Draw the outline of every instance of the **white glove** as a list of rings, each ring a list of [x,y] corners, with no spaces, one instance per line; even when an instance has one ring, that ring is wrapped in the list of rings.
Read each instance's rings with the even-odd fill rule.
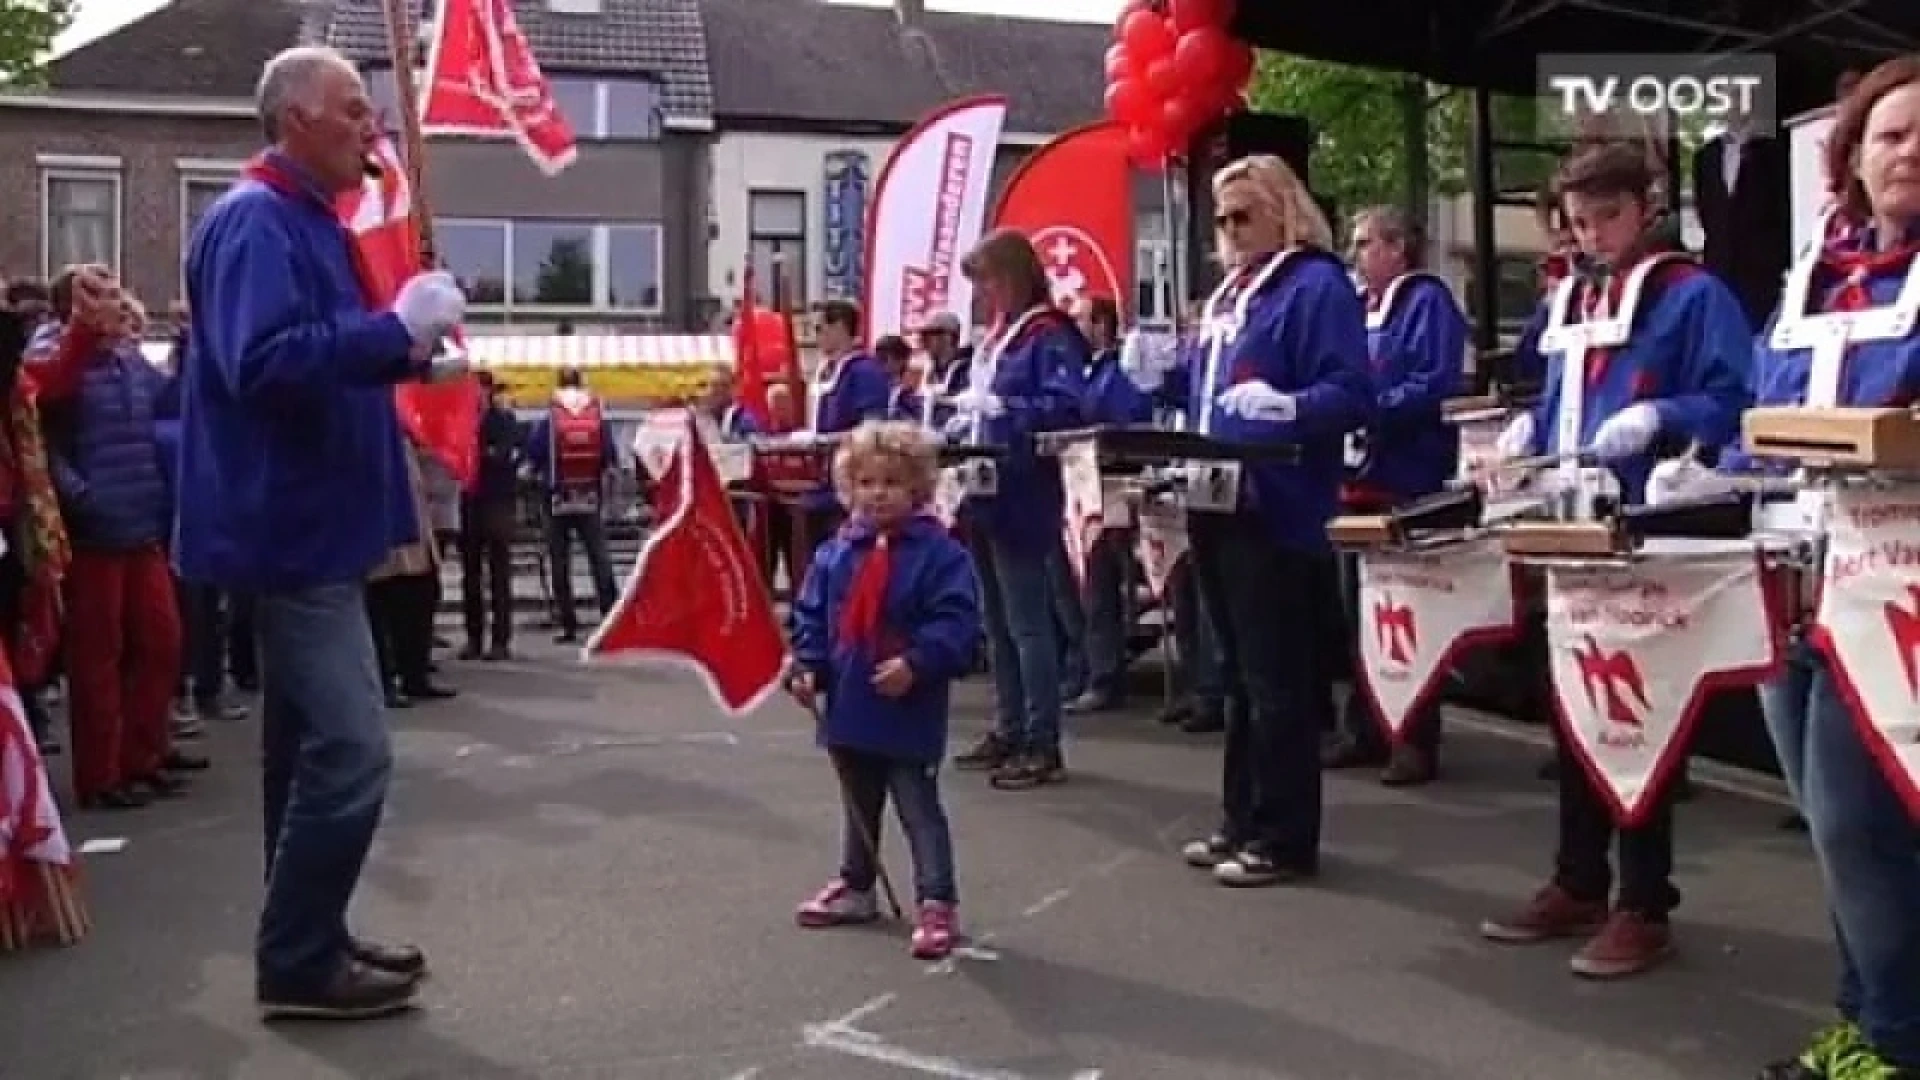
[[[1615,414],[1602,423],[1595,434],[1590,448],[1595,455],[1603,459],[1618,459],[1640,453],[1650,445],[1660,429],[1660,416],[1653,405],[1642,402],[1632,405]]]
[[[1216,404],[1225,412],[1242,418],[1283,424],[1294,422],[1298,413],[1297,401],[1293,396],[1281,393],[1262,380],[1250,380],[1233,386],[1216,397]]]
[[[1531,412],[1521,412],[1513,418],[1495,442],[1496,453],[1502,460],[1512,460],[1530,456],[1534,437],[1534,418]]]
[[[1688,456],[1660,462],[1650,471],[1646,486],[1646,501],[1650,507],[1692,499],[1706,498],[1733,490],[1734,486],[1730,478]]]
[[[392,310],[401,320],[416,344],[433,341],[459,326],[465,315],[466,299],[453,275],[446,271],[429,271],[414,276],[404,284],[394,302]]]
[[[957,414],[948,418],[944,425],[942,433],[947,439],[956,441],[965,439],[971,433],[972,417],[962,414]]]
[[[1000,397],[986,390],[970,389],[955,396],[950,403],[958,412],[969,415],[978,415],[990,418],[996,418],[1004,415],[1006,411],[1005,403]]]

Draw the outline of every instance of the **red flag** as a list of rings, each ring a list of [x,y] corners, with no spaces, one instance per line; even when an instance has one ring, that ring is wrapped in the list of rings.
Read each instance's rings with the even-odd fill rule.
[[[420,270],[420,231],[408,175],[391,140],[382,140],[375,153],[382,167],[381,177],[368,179],[359,190],[342,195],[335,207],[355,240],[358,263],[370,303],[381,306],[390,304],[404,283]],[[410,438],[443,463],[466,490],[478,481],[479,462],[478,431],[482,395],[473,379],[435,385],[409,383],[396,387],[395,400],[400,419]]]
[[[1127,131],[1111,123],[1103,122],[1068,131],[1034,152],[1010,177],[994,214],[995,227],[1016,228],[1027,234],[1044,263],[1057,305],[1071,313],[1084,298],[1103,295],[1115,299],[1124,317],[1131,304],[1134,239]]]
[[[618,602],[584,647],[585,658],[630,656],[636,659],[665,659],[698,670],[717,704],[731,716],[752,710],[777,688],[785,666],[786,646],[755,556],[742,534],[713,461],[688,410],[685,432],[657,489],[655,511],[662,523],[650,533]]]
[[[424,133],[515,138],[542,172],[551,177],[568,167],[577,158],[574,130],[555,102],[550,87],[517,23],[512,0],[443,0],[429,55],[425,99],[420,113]]]
[[[88,915],[79,893],[78,868],[55,804],[49,779],[25,714],[5,651],[0,649],[0,951],[15,950],[43,937],[72,945],[88,931]]]
[[[777,287],[775,307],[771,310],[758,305],[756,272],[750,262],[743,275],[743,290],[734,326],[737,390],[740,403],[765,430],[773,426],[767,399],[767,388],[784,382],[796,393],[800,392],[797,355],[792,338],[790,322],[779,311]],[[795,414],[805,416],[804,407]]]

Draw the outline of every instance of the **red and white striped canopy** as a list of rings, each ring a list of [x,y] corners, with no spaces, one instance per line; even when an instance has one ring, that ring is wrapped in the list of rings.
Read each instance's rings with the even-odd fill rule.
[[[709,367],[735,364],[735,351],[730,335],[652,334],[648,335],[597,335],[471,336],[466,342],[473,365],[480,368],[524,367],[531,368]]]

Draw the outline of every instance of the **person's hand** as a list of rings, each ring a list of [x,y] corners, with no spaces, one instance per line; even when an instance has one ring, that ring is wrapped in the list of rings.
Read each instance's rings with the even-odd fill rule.
[[[456,343],[446,339],[441,339],[437,345],[428,345],[431,355],[424,380],[430,384],[443,384],[457,381],[466,377],[471,371],[470,354]]]
[[[1526,457],[1531,453],[1534,437],[1534,418],[1531,412],[1521,412],[1515,416],[1495,442],[1495,452],[1501,460],[1510,461]]]
[[[1005,403],[999,396],[985,390],[977,389],[970,389],[952,397],[951,404],[958,412],[970,416],[983,416],[991,419],[1004,415],[1006,411]]]
[[[915,681],[914,673],[910,665],[904,657],[896,657],[880,663],[875,669],[871,682],[876,692],[887,698],[901,698],[911,691]]]
[[[817,689],[813,674],[804,670],[795,670],[787,677],[785,688],[789,695],[804,708],[813,711],[817,709]]]
[[[110,270],[102,266],[88,265],[77,269],[72,280],[72,322],[93,334],[119,334],[126,322],[126,311],[123,292]]]
[[[466,299],[453,275],[445,271],[436,270],[415,275],[403,285],[393,305],[393,311],[401,319],[415,343],[432,342],[459,326],[465,315]]]
[[[1657,463],[1651,471],[1646,486],[1646,501],[1650,507],[1716,496],[1735,489],[1730,478],[1706,466],[1690,455]]]
[[[1624,458],[1643,452],[1653,441],[1660,431],[1660,417],[1653,404],[1642,402],[1628,407],[1610,417],[1601,424],[1593,438],[1591,449],[1596,456],[1604,460]]]
[[[1291,395],[1282,393],[1263,380],[1254,379],[1236,384],[1216,397],[1216,403],[1226,414],[1249,419],[1283,424],[1293,422],[1298,416],[1298,401]]]

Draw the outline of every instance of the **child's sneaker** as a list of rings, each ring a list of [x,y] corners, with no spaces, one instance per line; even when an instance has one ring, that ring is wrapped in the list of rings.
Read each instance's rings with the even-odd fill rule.
[[[819,929],[875,922],[880,916],[873,890],[855,890],[836,877],[816,895],[796,910],[796,921],[802,928]]]
[[[953,950],[957,934],[957,912],[953,905],[935,901],[929,901],[921,905],[916,926],[911,939],[911,955],[919,960],[941,960],[949,956]]]

